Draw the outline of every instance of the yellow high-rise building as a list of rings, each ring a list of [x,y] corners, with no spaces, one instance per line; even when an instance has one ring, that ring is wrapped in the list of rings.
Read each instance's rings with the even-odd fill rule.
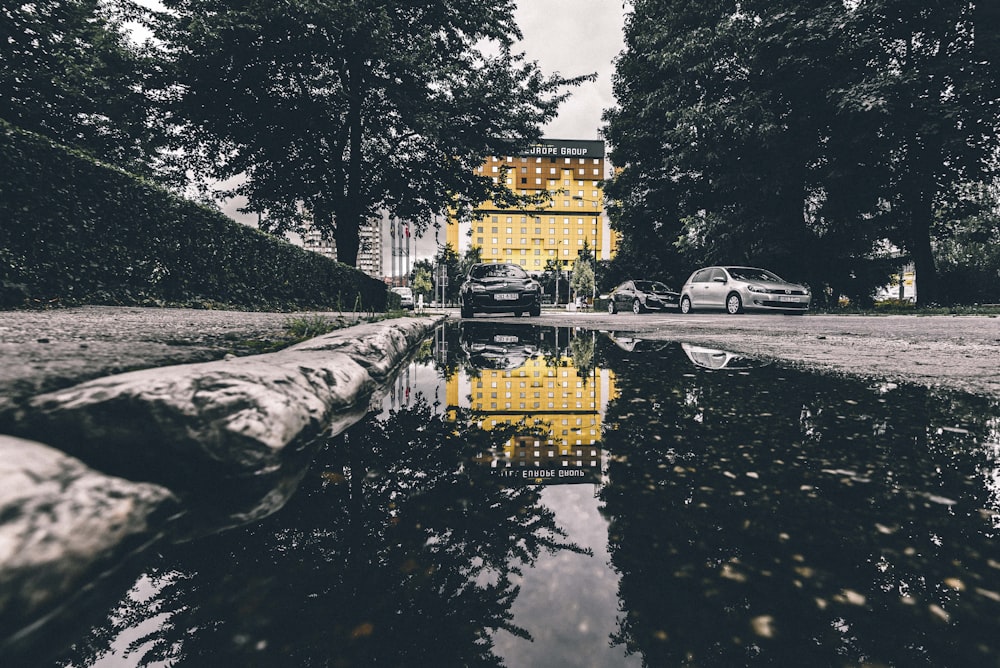
[[[462,255],[472,246],[481,247],[483,262],[508,262],[520,265],[530,273],[542,273],[550,260],[557,261],[563,270],[571,271],[579,252],[586,244],[597,260],[611,259],[615,247],[615,241],[604,209],[602,184],[606,169],[604,141],[544,139],[516,155],[489,157],[477,171],[498,181],[503,178],[507,186],[519,194],[544,196],[546,201],[540,205],[517,209],[503,208],[492,202],[484,202],[476,208],[471,220],[449,220],[446,240]]]

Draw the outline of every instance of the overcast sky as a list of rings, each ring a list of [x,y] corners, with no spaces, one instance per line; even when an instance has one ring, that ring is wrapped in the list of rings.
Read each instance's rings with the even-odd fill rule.
[[[563,105],[558,116],[545,128],[545,137],[565,139],[598,139],[602,112],[613,105],[611,78],[614,58],[623,50],[624,11],[621,0],[519,0],[516,18],[525,38],[519,46],[529,60],[537,61],[543,72],[574,76],[596,72],[597,80],[574,89],[572,97]]]

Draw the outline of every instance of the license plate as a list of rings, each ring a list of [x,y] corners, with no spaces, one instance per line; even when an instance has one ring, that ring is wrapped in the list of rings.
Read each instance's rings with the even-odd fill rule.
[[[503,335],[494,335],[494,342],[499,343],[517,343],[519,338],[515,336]]]
[[[496,293],[493,298],[498,301],[503,301],[518,300],[518,294],[516,293]]]
[[[780,296],[779,299],[782,302],[798,302],[800,298],[793,296]]]

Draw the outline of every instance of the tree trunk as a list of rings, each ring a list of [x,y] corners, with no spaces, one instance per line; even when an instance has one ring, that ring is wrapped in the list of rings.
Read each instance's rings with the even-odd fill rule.
[[[915,196],[910,224],[911,252],[915,267],[917,293],[916,297],[918,305],[923,306],[938,303],[939,299],[938,280],[931,242],[931,226],[933,214],[932,201],[929,195]]]
[[[349,147],[348,152],[345,196],[337,198],[335,229],[335,239],[337,247],[337,257],[340,262],[356,267],[360,242],[360,225],[364,222],[365,208],[362,203],[362,141],[364,128],[362,110],[365,82],[362,61],[355,55],[348,58],[347,64],[348,68],[346,81],[349,100],[347,123],[349,130]]]

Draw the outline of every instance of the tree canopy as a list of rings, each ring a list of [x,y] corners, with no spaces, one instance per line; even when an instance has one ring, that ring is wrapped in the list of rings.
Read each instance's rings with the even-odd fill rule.
[[[510,47],[520,35],[513,16],[514,0],[430,1],[404,4],[382,0],[359,3],[350,0],[229,3],[218,0],[166,0],[154,28],[170,62],[164,88],[186,152],[200,157],[199,170],[215,179],[241,179],[229,194],[247,197],[247,210],[260,212],[263,226],[276,233],[295,228],[303,218],[334,237],[341,262],[356,264],[359,225],[380,208],[413,222],[418,233],[452,205],[465,209],[489,198],[499,202],[512,195],[504,186],[474,171],[488,155],[507,154],[511,146],[536,139],[571,87],[586,79],[544,75]]]
[[[123,24],[140,16],[142,10],[129,0],[112,3],[95,0],[41,0],[29,3],[4,3],[0,8],[0,119],[37,133],[138,174],[152,175],[163,136],[151,121],[154,108],[143,83],[151,67],[150,52],[129,41]]]
[[[901,0],[819,0],[735,1],[634,0],[626,25],[626,49],[617,61],[614,83],[618,107],[605,113],[605,135],[612,145],[611,158],[622,169],[607,188],[613,225],[624,235],[620,262],[669,267],[663,278],[678,283],[694,265],[720,262],[761,264],[812,283],[816,294],[868,295],[891,269],[882,249],[886,239],[916,261],[923,302],[937,298],[931,230],[934,213],[958,185],[990,179],[996,167],[997,108],[995,28],[972,2],[912,3]]]

